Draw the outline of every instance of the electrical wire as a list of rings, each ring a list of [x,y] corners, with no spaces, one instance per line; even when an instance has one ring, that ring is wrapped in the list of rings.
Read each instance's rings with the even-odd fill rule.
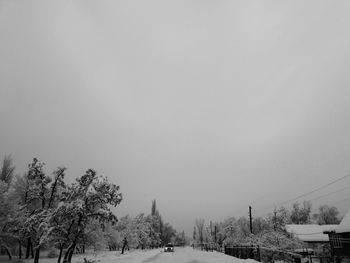
[[[309,200],[312,201],[317,200],[327,196],[329,196],[336,193],[343,191],[350,188],[350,186],[348,186],[343,188],[342,188],[336,191],[334,191],[324,195],[322,195],[318,197],[311,199]]]
[[[326,184],[311,191],[303,194],[291,199],[285,201],[280,203],[279,206],[289,203],[293,201],[295,201],[303,197],[307,196],[311,194],[327,187],[335,183],[345,179],[345,178],[350,177],[350,174],[348,174],[344,176],[335,180],[331,181],[331,182]]]
[[[332,181],[313,190],[298,196],[291,199],[289,199],[278,204],[268,206],[263,209],[257,209],[256,208],[255,213],[258,213],[262,211],[263,210],[267,210],[267,209],[272,207],[283,206],[283,205],[297,200],[301,198],[309,195],[325,188],[349,177],[350,177],[350,173],[346,175]],[[350,188],[350,186],[349,186],[336,191],[332,192],[322,196],[320,196],[311,200],[316,200],[323,197],[339,192],[344,190]],[[345,199],[340,201],[338,202],[341,202],[349,199]]]

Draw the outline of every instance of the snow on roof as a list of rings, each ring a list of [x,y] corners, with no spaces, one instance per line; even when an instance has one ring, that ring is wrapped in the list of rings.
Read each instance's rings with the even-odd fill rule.
[[[349,210],[342,220],[341,222],[335,230],[336,233],[339,233],[350,232],[350,210]]]
[[[330,241],[328,235],[323,233],[323,232],[328,231],[333,231],[339,226],[337,225],[323,225],[311,224],[303,225],[290,224],[286,225],[286,231],[290,233],[295,235],[296,237],[305,242],[326,242]]]

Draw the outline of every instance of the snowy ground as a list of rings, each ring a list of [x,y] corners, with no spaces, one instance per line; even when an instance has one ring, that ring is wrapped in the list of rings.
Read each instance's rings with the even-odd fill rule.
[[[154,250],[142,251],[135,251],[131,253],[124,255],[113,253],[107,253],[101,254],[96,257],[86,257],[89,259],[96,260],[96,263],[110,263],[114,262],[127,263],[190,263],[257,263],[253,260],[243,260],[239,259],[216,252],[206,252],[198,250],[195,250],[189,247],[185,248],[175,248],[175,252],[163,252],[158,249]],[[75,263],[82,262],[76,257],[74,261]]]
[[[123,255],[118,252],[111,252],[107,251],[101,252],[95,255],[91,254],[79,255],[75,255],[72,260],[72,263],[83,263],[85,258],[93,261],[96,263],[113,263],[117,262],[124,263],[191,263],[255,263],[258,262],[250,259],[247,260],[239,259],[217,252],[205,252],[188,247],[186,248],[175,248],[175,252],[163,252],[159,249],[141,251],[141,250],[130,251]],[[57,258],[41,258],[40,263],[57,263]],[[15,259],[11,263],[19,262],[28,263],[32,263],[32,259],[28,260],[18,261]],[[0,260],[0,262],[10,262],[12,261],[4,261]]]

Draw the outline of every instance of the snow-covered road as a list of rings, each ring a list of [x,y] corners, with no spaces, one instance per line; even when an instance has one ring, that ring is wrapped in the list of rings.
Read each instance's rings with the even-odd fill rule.
[[[216,252],[206,252],[198,250],[193,249],[188,247],[189,248],[176,248],[175,253],[167,253],[163,252],[159,253],[154,256],[140,262],[145,263],[155,263],[159,262],[170,263],[212,263],[232,263],[247,262],[246,260],[242,260]]]
[[[158,249],[157,250],[141,251],[135,251],[129,254],[123,255],[105,255],[105,257],[102,255],[99,256],[97,261],[103,263],[110,263],[114,262],[127,263],[257,263],[253,260],[243,260],[239,259],[216,252],[206,252],[198,250],[195,250],[189,247],[186,248],[176,248],[175,252],[171,253],[167,252],[163,252]]]

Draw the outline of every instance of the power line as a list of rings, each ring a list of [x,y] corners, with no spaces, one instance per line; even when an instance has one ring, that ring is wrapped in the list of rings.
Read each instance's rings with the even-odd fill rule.
[[[350,186],[346,186],[348,187],[345,187],[335,191],[329,193],[315,198],[310,200],[311,201],[317,200],[327,196],[329,196],[336,193],[343,191],[350,188]]]
[[[311,194],[327,187],[348,177],[350,177],[350,174],[348,174],[344,176],[335,180],[334,180],[327,184],[317,188],[309,192],[303,194],[296,197],[283,202],[279,204],[280,206],[290,202],[295,201],[303,197],[307,196]]]
[[[273,204],[275,205],[268,206],[264,209],[257,209],[256,212],[261,212],[262,210],[266,210],[269,208],[274,207],[281,206],[290,202],[295,201],[301,198],[309,195],[325,188],[340,181],[346,179],[344,178],[350,177],[350,174],[346,174],[348,175],[343,176],[328,183],[313,190],[303,194],[296,197],[282,202],[278,204]],[[339,190],[340,191],[350,188],[350,186]],[[326,195],[323,196],[325,196],[333,194],[333,192]],[[349,199],[345,199],[340,201],[338,202],[341,202]],[[319,198],[324,197],[322,196],[318,197],[316,198]],[[335,194],[338,191],[334,191]],[[315,198],[314,200],[316,200]]]

